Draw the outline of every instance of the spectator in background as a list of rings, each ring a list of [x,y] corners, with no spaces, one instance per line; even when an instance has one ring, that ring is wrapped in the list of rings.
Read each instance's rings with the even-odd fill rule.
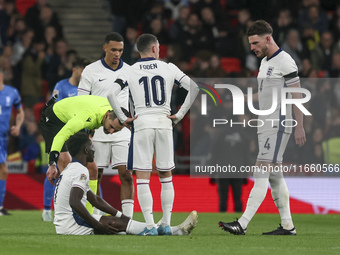
[[[322,9],[320,7],[319,1],[315,1],[315,3],[310,5],[300,12],[298,20],[299,25],[302,26],[309,24],[320,34],[321,34],[329,29],[329,23],[327,15],[327,13]]]
[[[337,107],[336,98],[332,90],[332,88],[329,80],[322,79],[318,82],[317,87],[317,91],[316,95],[312,98],[310,105],[310,112],[311,112],[316,123],[324,130],[325,130],[327,122],[327,118],[329,118],[331,114],[331,108],[336,107]]]
[[[309,24],[305,24],[302,29],[302,36],[301,40],[303,45],[303,48],[307,49],[309,53],[314,50],[315,46],[319,43],[320,39],[320,36],[318,32]],[[310,57],[309,55],[308,57]]]
[[[0,55],[2,52],[2,48],[7,44],[8,38],[7,31],[10,26],[11,17],[19,12],[15,9],[15,1],[11,0],[7,0],[4,2],[4,6],[2,10],[0,10]]]
[[[202,9],[206,8],[207,7],[211,9],[215,15],[218,20],[221,18],[222,14],[222,10],[221,5],[219,0],[201,0],[194,4],[193,5],[193,13],[197,14],[200,19],[202,18],[201,13]]]
[[[134,27],[129,26],[126,30],[124,40],[124,49],[122,57],[127,64],[131,65],[136,62],[139,58],[139,56],[138,52],[136,48],[136,41],[138,36],[138,32],[136,28]]]
[[[305,78],[309,77],[309,76],[313,69],[310,61],[309,58],[304,58],[302,61],[301,70],[299,70],[299,77],[301,78]]]
[[[302,44],[300,40],[298,30],[294,29],[291,29],[287,34],[286,40],[284,41],[282,45],[282,49],[288,53],[294,60],[295,61],[299,71],[302,70],[302,59],[304,55],[303,48]]]
[[[13,76],[13,72],[11,64],[11,60],[13,55],[13,51],[12,46],[8,45],[4,47],[3,54],[4,55],[0,56],[0,67],[3,69],[4,75],[3,79],[6,84],[11,85],[12,85]]]
[[[161,19],[159,20],[163,21],[163,11],[164,11],[163,7],[163,3],[161,2],[154,1],[152,4],[150,9],[145,12],[141,20],[141,21],[143,32],[146,31],[150,31],[151,29],[150,25],[151,25],[152,20],[157,19]]]
[[[54,53],[49,59],[45,59],[49,61],[48,62],[46,61],[46,78],[48,82],[49,91],[52,91],[53,88],[56,83],[61,79],[59,76],[59,70],[60,66],[66,64],[67,60],[68,45],[65,39],[59,39],[55,42],[55,46]]]
[[[273,27],[273,36],[274,40],[279,44],[277,45],[282,45],[282,44],[287,37],[288,32],[292,29],[296,27],[296,26],[293,22],[293,20],[291,16],[291,13],[289,9],[283,9],[279,11],[279,12],[276,24]]]
[[[151,21],[149,29],[147,32],[148,33],[155,35],[158,39],[160,44],[162,45],[166,45],[170,43],[170,38],[168,34],[168,33],[164,27],[160,18],[156,18]]]
[[[23,18],[19,16],[13,16],[12,20],[11,18],[11,22],[10,26],[7,31],[8,42],[12,44],[13,44],[19,40],[24,32],[26,31],[27,27],[25,22]]]
[[[47,26],[45,29],[44,35],[45,45],[46,43],[45,54],[46,52],[45,58],[45,62],[50,64],[51,58],[53,56],[55,48],[55,42],[57,38],[57,33],[55,27],[51,26]]]
[[[12,57],[12,63],[14,66],[18,64],[21,61],[24,54],[30,47],[32,43],[32,41],[34,37],[34,31],[30,29],[26,29],[21,36],[20,40],[17,41],[13,46],[13,51],[14,53]]]
[[[239,44],[243,53],[244,56],[245,54],[250,52],[249,44],[247,35],[246,34],[247,28],[248,30],[249,23],[251,23],[251,17],[250,12],[246,9],[241,9],[238,13],[237,20],[238,18],[238,23],[234,29],[235,31],[237,44]],[[243,61],[244,63],[244,58]]]
[[[190,13],[190,8],[185,6],[184,6],[180,8],[178,18],[174,20],[174,22],[171,26],[170,25],[169,34],[173,41],[180,40],[182,35],[184,34],[184,29],[187,23]]]
[[[45,30],[48,26],[52,26],[55,28],[56,32],[56,37],[59,38],[63,38],[62,26],[60,24],[59,20],[57,16],[52,10],[49,6],[45,6],[41,8],[39,21],[35,27],[33,28],[35,32],[35,37],[40,40],[43,40],[45,37]]]
[[[39,28],[40,17],[40,13],[42,8],[44,7],[48,7],[49,5],[47,2],[47,0],[37,0],[35,4],[31,7],[27,9],[25,16],[25,21],[28,27],[32,28],[34,31],[38,26]]]
[[[188,1],[186,0],[163,0],[164,4],[164,8],[166,12],[168,10],[170,13],[170,17],[172,20],[176,20],[179,18],[181,9],[184,7],[188,7]]]
[[[192,56],[196,56],[199,51],[202,50],[211,50],[213,41],[209,37],[209,35],[206,31],[202,29],[202,24],[198,17],[198,15],[194,14],[190,14],[189,18],[186,25],[184,29],[184,32],[180,41],[184,60],[188,61],[189,62]]]
[[[44,49],[45,45],[43,41],[34,41],[32,48],[27,51],[24,56],[22,62],[21,68],[22,72],[21,81],[21,94],[23,98],[23,101],[26,107],[33,108],[34,104],[38,102],[42,99],[43,95],[42,90],[42,68],[45,56]]]
[[[333,38],[331,33],[327,31],[327,32],[322,33],[320,43],[316,45],[314,49],[311,53],[311,62],[314,69],[319,70],[324,70],[330,73],[332,66],[333,44]]]
[[[218,54],[212,54],[209,61],[209,67],[207,71],[207,77],[212,78],[221,78],[226,77],[228,76],[226,72],[221,66],[220,58]]]
[[[340,53],[335,53],[334,55],[333,53],[332,60],[332,66],[331,70],[329,74],[329,77],[334,78],[339,78],[340,76]]]

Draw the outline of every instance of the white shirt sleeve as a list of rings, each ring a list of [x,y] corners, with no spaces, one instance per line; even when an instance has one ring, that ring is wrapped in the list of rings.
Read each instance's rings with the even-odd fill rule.
[[[84,167],[82,167],[82,168],[75,172],[72,179],[72,187],[76,187],[80,188],[85,192],[89,191],[88,190],[89,184],[89,174],[88,170]]]
[[[81,75],[80,81],[78,87],[78,95],[88,95],[91,93],[92,89],[92,85],[93,83],[91,77],[91,73],[90,71],[86,66]]]
[[[124,74],[123,73],[119,75],[113,85],[108,92],[107,97],[108,100],[113,110],[122,124],[124,122],[127,120],[127,116],[125,115],[121,109],[121,107],[118,99],[118,95],[127,85],[127,81]]]
[[[169,65],[175,75],[175,84],[176,84],[180,87],[182,87],[188,91],[187,95],[184,102],[177,113],[175,114],[177,118],[173,121],[176,125],[180,120],[184,119],[183,118],[190,108],[197,96],[199,91],[199,89],[196,83],[185,74],[176,66],[174,64],[170,63]]]

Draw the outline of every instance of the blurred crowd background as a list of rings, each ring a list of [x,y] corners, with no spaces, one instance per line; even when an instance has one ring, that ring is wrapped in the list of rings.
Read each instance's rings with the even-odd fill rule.
[[[158,37],[161,50],[160,58],[165,61],[174,63],[187,74],[194,78],[247,78],[256,77],[260,62],[250,50],[246,31],[255,19],[264,19],[272,25],[274,32],[273,36],[278,45],[293,57],[298,67],[302,87],[308,88],[312,94],[312,98],[306,106],[313,114],[304,118],[307,144],[300,149],[295,145],[293,135],[286,150],[284,161],[298,164],[321,163],[340,163],[340,36],[340,3],[336,0],[256,0],[165,0],[161,1],[149,0],[106,0],[111,12],[112,29],[125,37],[125,46],[122,58],[125,63],[132,64],[139,58],[135,45],[137,37],[142,33],[151,33]],[[37,0],[23,13],[18,11],[19,0],[0,0],[0,65],[5,71],[5,84],[13,86],[19,90],[25,108],[25,121],[19,138],[9,138],[9,154],[20,151],[23,159],[27,161],[44,158],[40,149],[43,140],[37,126],[41,107],[50,96],[54,86],[60,80],[71,76],[73,62],[78,55],[77,50],[69,48],[68,42],[63,35],[63,28],[58,16],[47,0]],[[195,121],[195,114],[200,113],[200,105],[195,104],[190,114],[174,129],[175,137],[176,159],[184,158],[190,154],[190,134],[195,133],[195,126],[203,124]],[[256,129],[245,130],[240,127],[237,131],[244,137],[238,153],[247,148],[247,155],[242,163],[253,164],[257,153]],[[204,156],[214,145],[216,135],[221,133],[206,126],[206,136],[195,137],[195,144],[203,144],[206,151],[197,149],[197,156]],[[175,112],[186,95],[180,88],[173,91],[172,108]],[[222,92],[221,96],[226,116],[231,113],[229,95]],[[236,152],[237,141],[234,136],[224,140],[231,149],[229,153]],[[186,164],[179,164],[179,172],[187,172]],[[243,118],[257,118],[247,113]],[[38,163],[36,171],[40,171]]]

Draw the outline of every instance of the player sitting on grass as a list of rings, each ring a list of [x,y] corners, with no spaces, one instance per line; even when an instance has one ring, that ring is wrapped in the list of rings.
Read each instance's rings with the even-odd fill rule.
[[[72,157],[72,160],[60,175],[55,187],[54,201],[55,215],[54,222],[57,234],[81,235],[98,234],[116,234],[119,232],[126,232],[127,234],[138,235],[145,229],[146,224],[132,220],[111,206],[103,199],[95,195],[89,187],[89,170],[85,167],[88,162],[93,162],[94,158],[94,148],[88,136],[85,132],[79,132],[69,138],[68,145],[69,151]],[[182,224],[171,228],[172,235],[189,235],[197,223],[197,212],[193,211]],[[87,200],[94,206],[100,210],[109,214],[111,216],[92,215],[88,212],[85,206]]]

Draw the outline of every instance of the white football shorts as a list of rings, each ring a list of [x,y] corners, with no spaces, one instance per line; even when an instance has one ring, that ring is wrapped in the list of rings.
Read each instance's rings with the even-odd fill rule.
[[[111,162],[111,168],[115,168],[120,165],[125,165],[127,164],[128,154],[128,150],[130,139],[130,137],[126,137],[126,139],[115,142],[103,142],[93,141],[94,148],[95,150],[94,159],[98,168],[104,168],[108,167]]]
[[[94,234],[94,230],[92,226],[91,226],[87,223],[78,215],[74,213],[72,218],[69,219],[65,225],[56,226],[56,230],[57,234],[70,235],[90,235]],[[103,215],[92,215],[92,217],[99,221],[102,216]]]
[[[261,161],[268,162],[276,164],[281,164],[283,159],[283,155],[285,151],[290,135],[289,133],[277,132],[269,134],[270,133],[264,133],[258,134],[258,138],[259,152],[257,157],[257,161]]]
[[[146,171],[152,171],[153,155],[155,156],[156,165],[157,171],[169,171],[175,168],[174,161],[174,147],[173,134],[171,129],[144,129],[136,132],[132,131],[130,144],[127,169],[131,170]]]

